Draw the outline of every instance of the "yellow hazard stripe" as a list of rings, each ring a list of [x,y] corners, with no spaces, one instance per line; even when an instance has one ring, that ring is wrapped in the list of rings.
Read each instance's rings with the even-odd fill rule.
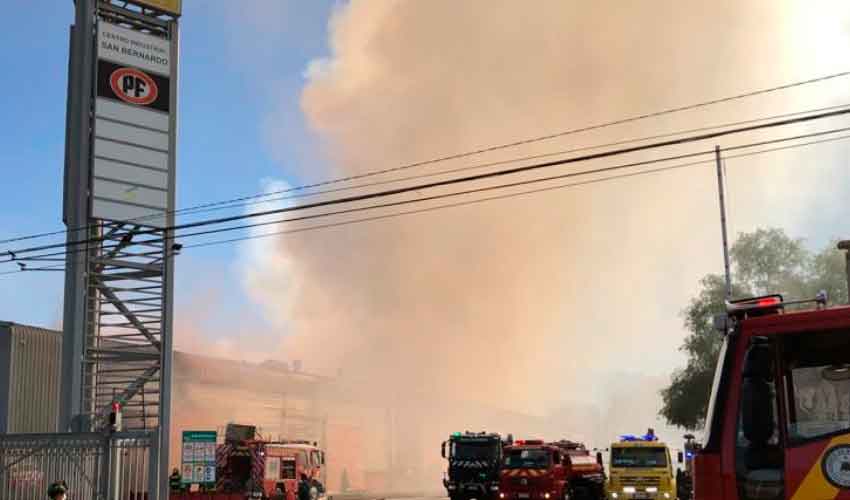
[[[836,445],[845,444],[850,444],[850,434],[835,437],[829,442],[811,468],[797,490],[794,494],[791,500],[832,499],[838,495],[839,489],[830,484],[824,476],[822,470],[821,464],[824,454]]]

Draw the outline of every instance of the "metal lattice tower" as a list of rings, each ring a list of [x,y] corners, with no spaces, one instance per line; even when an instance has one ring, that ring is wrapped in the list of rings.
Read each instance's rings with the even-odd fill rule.
[[[93,298],[89,303],[93,308],[88,311],[94,327],[89,333],[84,359],[88,377],[83,391],[88,418],[95,428],[103,428],[105,424],[112,401],[121,401],[123,410],[123,427],[127,430],[156,429],[159,424],[160,390],[160,374],[162,366],[162,341],[166,318],[165,263],[169,254],[162,232],[140,233],[140,226],[114,222],[102,224],[103,239],[89,262],[89,280],[88,295]]]

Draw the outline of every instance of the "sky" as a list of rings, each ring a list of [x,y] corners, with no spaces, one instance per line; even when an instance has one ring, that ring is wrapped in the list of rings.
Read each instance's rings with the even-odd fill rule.
[[[543,1],[535,3],[362,1],[332,2],[185,0],[182,24],[177,199],[181,207],[368,172],[850,70],[850,12],[842,2],[688,2],[657,0],[648,3]],[[684,358],[677,349],[685,335],[680,314],[705,274],[722,270],[715,173],[710,163],[690,168],[253,241],[185,251],[177,260],[175,342],[181,349],[250,360],[302,358],[306,370],[361,378],[381,389],[430,388],[454,397],[541,414],[569,407],[615,408],[628,393],[654,394]],[[9,119],[0,123],[0,162],[8,184],[0,201],[0,236],[61,229],[61,187],[67,34],[73,8],[42,0],[14,4],[9,14],[18,20],[0,34],[3,45],[0,84]],[[846,140],[727,161],[730,235],[776,225],[816,249],[847,233],[846,201],[850,195],[850,159]],[[850,92],[844,78],[403,171],[405,175],[431,174],[478,164],[847,103]],[[61,316],[61,273],[24,273],[0,278],[0,319],[56,327]],[[724,147],[847,125],[844,118],[717,140]],[[713,149],[714,142],[587,163],[587,168]],[[642,419],[653,420],[659,403],[649,395],[633,405]],[[290,204],[291,200],[240,208],[243,212]],[[378,181],[398,180],[401,172],[369,178]],[[551,170],[563,174],[579,167],[565,166]],[[400,209],[368,212],[384,216]]]

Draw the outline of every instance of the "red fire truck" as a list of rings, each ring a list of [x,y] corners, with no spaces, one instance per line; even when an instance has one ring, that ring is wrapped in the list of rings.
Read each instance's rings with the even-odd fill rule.
[[[605,474],[601,452],[594,457],[584,444],[566,440],[549,443],[561,450],[562,461],[566,471],[567,486],[570,499],[587,499],[600,500],[605,498]]]
[[[317,500],[325,494],[325,483],[324,470],[325,458],[324,453],[317,444],[306,441],[270,441],[257,438],[253,432],[245,433],[244,429],[249,426],[234,426],[242,428],[239,432],[232,432],[230,427],[225,442],[216,448],[216,491],[193,494],[189,493],[172,493],[171,500],[230,500],[234,498],[257,498],[271,500],[298,500],[298,490],[301,482],[305,482],[310,491],[310,500]]]
[[[814,300],[789,302],[778,295],[728,302],[727,313],[714,321],[724,335],[708,409],[703,447],[695,455],[693,496],[698,500],[748,500],[752,499],[805,500],[850,499],[850,307],[826,307],[827,297],[822,292]],[[807,310],[789,309],[814,305]]]
[[[574,443],[563,442],[546,444],[541,440],[520,440],[505,448],[501,476],[499,497],[503,500],[595,500],[604,498],[604,477],[601,473],[601,466],[592,459],[588,452]]]

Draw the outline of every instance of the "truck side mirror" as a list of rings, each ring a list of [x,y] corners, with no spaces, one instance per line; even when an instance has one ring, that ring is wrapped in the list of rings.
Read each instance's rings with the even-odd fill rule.
[[[717,314],[713,316],[713,328],[724,335],[728,332],[729,320],[728,314],[725,313],[721,314]]]
[[[680,450],[677,454],[677,460],[679,464],[682,464],[684,461],[684,457],[682,452]]]
[[[446,459],[446,443],[444,440],[441,445],[441,454],[442,458]]]
[[[601,466],[603,465],[603,457],[602,452],[597,452],[596,455],[596,459],[597,463]]]

